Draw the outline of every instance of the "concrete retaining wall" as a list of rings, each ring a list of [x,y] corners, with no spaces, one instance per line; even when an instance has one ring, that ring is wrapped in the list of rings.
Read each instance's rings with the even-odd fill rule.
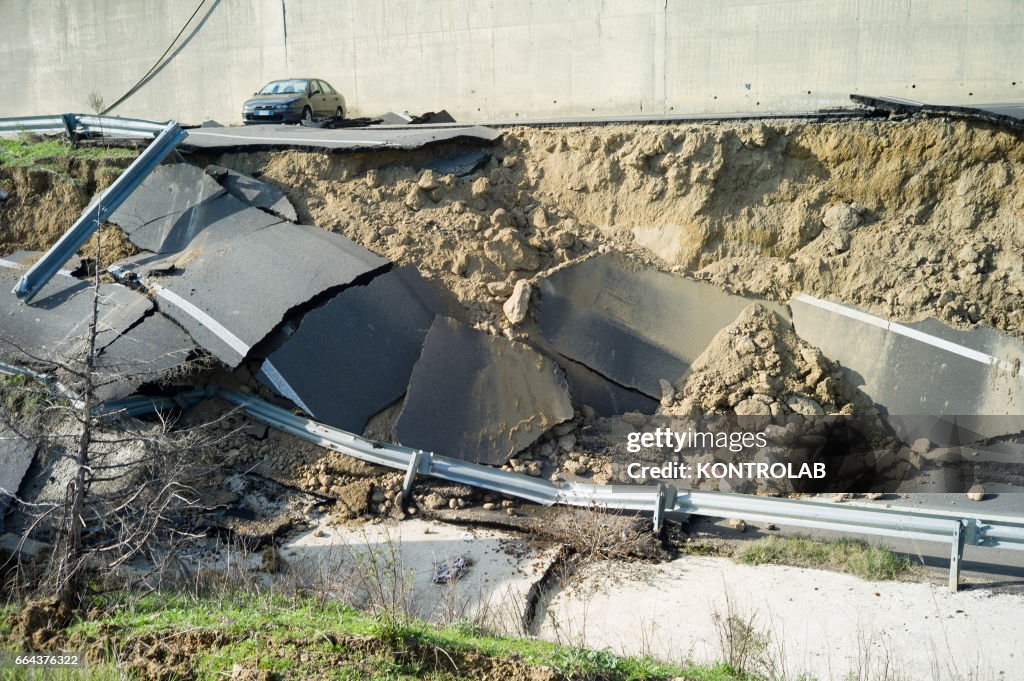
[[[237,124],[241,102],[267,80],[290,75],[323,77],[346,94],[353,115],[371,115],[390,110],[424,111],[446,108],[460,120],[655,113],[797,111],[848,103],[848,93],[882,94],[943,103],[1021,101],[1024,82],[1024,2],[1010,0],[452,0],[206,0],[169,61],[116,114],[198,122],[208,119]],[[198,0],[0,0],[0,116],[91,110],[88,101],[94,91],[111,104],[151,68],[196,8]]]

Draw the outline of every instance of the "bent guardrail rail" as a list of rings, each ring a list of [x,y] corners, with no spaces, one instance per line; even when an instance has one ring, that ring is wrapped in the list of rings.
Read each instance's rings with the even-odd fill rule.
[[[110,186],[94,201],[89,205],[78,219],[44,255],[19,279],[13,291],[19,299],[29,302],[94,232],[102,221],[106,220],[161,162],[187,134],[177,123],[173,121],[165,125],[154,140]]]
[[[289,410],[253,396],[213,386],[199,387],[168,397],[133,397],[106,403],[97,413],[134,416],[162,409],[188,406],[208,397],[218,397],[239,408],[254,419],[311,442],[373,464],[406,471],[402,494],[408,498],[417,475],[426,475],[511,496],[547,506],[556,504],[651,513],[655,531],[659,531],[667,512],[770,523],[787,526],[951,544],[949,590],[957,592],[964,546],[1024,550],[1024,518],[987,514],[870,506],[693,490],[679,490],[665,483],[656,486],[602,485],[582,483],[557,483],[398,445],[376,442],[294,414]],[[30,373],[10,365],[0,364],[0,373]]]
[[[216,395],[244,410],[256,419],[332,449],[369,462],[407,471],[403,493],[408,495],[415,474],[424,474],[548,505],[556,504],[647,512],[652,513],[655,531],[659,530],[666,513],[672,512],[723,518],[737,518],[783,525],[951,544],[949,589],[958,591],[960,566],[965,545],[1024,550],[1024,518],[884,508],[693,490],[678,490],[667,483],[658,486],[602,485],[579,483],[556,483],[395,445],[372,442],[355,435],[306,419],[255,397],[220,389]]]
[[[110,136],[133,138],[152,138],[158,136],[168,123],[147,120],[106,116],[67,113],[57,115],[8,118],[0,118],[0,136],[5,135],[34,134],[40,135],[61,134],[71,137],[78,135],[98,134]]]

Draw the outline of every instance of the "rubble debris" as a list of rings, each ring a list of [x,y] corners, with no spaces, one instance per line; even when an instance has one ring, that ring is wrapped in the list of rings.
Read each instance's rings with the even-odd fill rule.
[[[433,573],[432,580],[434,584],[447,584],[457,581],[467,573],[470,564],[468,559],[463,556],[445,558],[447,559],[435,566]]]
[[[162,258],[131,258],[118,265],[125,271],[144,277],[148,285],[155,290],[162,311],[182,325],[199,344],[231,368],[236,367],[249,352],[283,322],[288,312],[327,292],[349,284],[387,265],[387,261],[341,236],[310,226],[279,222],[257,230],[238,233],[232,225],[212,225],[184,252]],[[248,209],[260,215],[267,215],[255,209]]]
[[[381,116],[381,121],[387,125],[414,125],[425,124],[456,123],[455,119],[444,109],[437,112],[428,112],[418,115],[413,115],[402,112],[389,112]]]
[[[532,288],[527,280],[518,280],[515,285],[512,294],[506,301],[503,306],[503,311],[505,316],[512,325],[517,325],[523,322],[527,315]]]
[[[446,313],[445,305],[434,288],[421,277],[413,266],[405,266],[377,276],[365,286],[349,287],[323,306],[306,314],[297,330],[276,350],[266,358],[259,376],[262,382],[291,400],[313,418],[346,431],[362,433],[370,417],[401,398],[407,388],[413,367],[420,355],[424,339],[436,315]]]
[[[222,185],[230,194],[254,207],[265,211],[290,222],[298,222],[298,217],[294,207],[281,189],[249,175],[215,165],[205,167],[205,172]]]
[[[19,436],[11,430],[4,428],[0,428],[0,532],[4,531],[4,517],[10,504],[16,496],[23,480],[34,459],[36,447],[34,443]]]
[[[733,321],[751,301],[744,298],[727,294],[707,284],[687,280],[654,270],[637,270],[621,257],[609,253],[558,271],[540,281],[539,322],[541,333],[559,353],[586,366],[621,385],[638,390],[656,400],[662,399],[661,379],[677,382],[718,331]]]
[[[447,317],[437,317],[424,343],[422,355],[415,365],[402,410],[394,429],[395,438],[402,444],[477,463],[499,465],[532,443],[551,427],[574,416],[564,376],[556,364],[527,346],[466,327]]]

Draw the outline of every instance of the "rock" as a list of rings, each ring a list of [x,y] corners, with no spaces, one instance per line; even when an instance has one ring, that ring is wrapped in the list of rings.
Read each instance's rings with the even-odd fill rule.
[[[511,214],[503,208],[498,208],[490,215],[490,222],[493,227],[500,229],[511,228],[513,225],[513,219]]]
[[[760,400],[751,398],[752,399],[746,399],[738,403],[734,408],[735,413],[740,416],[770,416],[771,412],[770,406]]]
[[[985,497],[985,490],[983,486],[979,484],[975,484],[968,490],[967,495],[968,498],[973,501],[982,501]]]
[[[853,207],[857,204],[846,204],[840,203],[832,206],[827,209],[822,217],[822,221],[825,226],[834,229],[844,231],[849,231],[857,227],[861,222],[861,214]]]
[[[496,296],[501,295],[506,295],[510,292],[511,288],[507,282],[501,281],[495,281],[486,283],[486,287],[489,293]]]
[[[436,493],[430,493],[423,501],[424,506],[432,510],[438,510],[448,505],[447,499]]]
[[[970,245],[965,245],[959,252],[957,255],[957,260],[961,263],[965,264],[970,263],[972,264],[977,262],[979,258],[977,251]]]
[[[496,508],[496,504],[491,502],[487,502],[482,505],[483,510],[487,510],[488,511],[493,510]]]
[[[928,453],[931,448],[932,443],[926,438],[920,438],[915,440],[910,449],[915,453],[922,456]]]
[[[559,437],[557,441],[559,449],[566,452],[571,452],[576,444],[576,436],[572,433]]]
[[[484,252],[488,259],[501,269],[505,271],[520,269],[521,270],[535,271],[540,265],[537,254],[529,245],[524,237],[510,227],[500,231],[495,237],[484,244]]]
[[[795,413],[807,416],[817,416],[824,415],[825,411],[817,401],[801,395],[792,395],[786,402],[787,406]]]
[[[672,405],[675,400],[675,390],[671,382],[665,379],[659,379],[659,384],[661,391],[661,405],[667,407]]]
[[[628,412],[619,417],[625,422],[635,428],[643,428],[647,423],[647,416],[639,412]]]
[[[264,571],[273,574],[277,574],[282,572],[286,569],[287,565],[278,548],[273,545],[265,547],[261,554],[261,566]]]
[[[744,532],[747,526],[744,520],[740,519],[727,519],[727,525],[732,528],[740,532]]]
[[[454,510],[459,508],[459,500],[454,498],[453,498],[449,500],[448,504],[449,508]]]
[[[483,177],[479,177],[471,184],[471,193],[473,197],[484,197],[490,193],[490,184],[487,178]]]
[[[439,184],[435,175],[431,169],[425,169],[419,177],[417,184],[419,188],[428,191],[438,188]]]
[[[512,325],[518,325],[526,318],[528,311],[532,288],[526,280],[518,280],[515,285],[512,294],[506,301],[503,306],[503,311],[505,316]]]

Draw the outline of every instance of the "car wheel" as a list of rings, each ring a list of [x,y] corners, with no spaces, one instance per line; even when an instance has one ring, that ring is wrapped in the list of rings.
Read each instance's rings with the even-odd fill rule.
[[[342,107],[340,107],[340,106],[336,108],[335,117],[339,119],[345,118],[344,117],[344,113]]]
[[[311,107],[307,106],[303,109],[302,116],[302,121],[306,123],[312,123],[313,119]]]

